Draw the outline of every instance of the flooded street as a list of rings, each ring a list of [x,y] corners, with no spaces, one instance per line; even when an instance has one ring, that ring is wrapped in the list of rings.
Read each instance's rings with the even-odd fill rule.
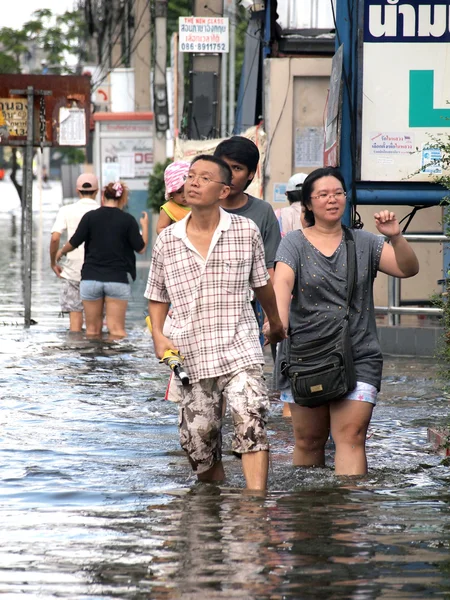
[[[229,478],[223,486],[197,485],[178,442],[176,405],[163,400],[168,368],[158,365],[145,324],[146,302],[143,295],[150,257],[138,257],[138,274],[127,316],[128,339],[116,342],[86,340],[82,334],[68,334],[68,317],[59,318],[59,283],[48,263],[49,231],[61,202],[57,183],[40,198],[36,190],[32,317],[37,324],[24,330],[20,243],[20,210],[10,184],[1,181],[0,244],[0,594],[2,598],[131,599],[348,600],[450,598],[450,470],[427,444],[427,427],[447,420],[449,399],[438,379],[435,360],[386,357],[382,392],[373,416],[368,443],[369,475],[358,479],[334,476],[332,442],[327,451],[327,468],[311,470],[291,467],[293,440],[289,421],[281,417],[281,405],[273,403],[269,425],[272,453],[267,495],[245,493],[240,464],[230,453],[230,421],[225,425],[225,469]]]

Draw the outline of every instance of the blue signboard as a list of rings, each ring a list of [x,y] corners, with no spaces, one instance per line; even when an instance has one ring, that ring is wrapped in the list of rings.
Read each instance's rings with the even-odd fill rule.
[[[450,9],[449,0],[365,0],[364,27],[364,42],[381,43],[389,42],[410,43],[450,42]]]

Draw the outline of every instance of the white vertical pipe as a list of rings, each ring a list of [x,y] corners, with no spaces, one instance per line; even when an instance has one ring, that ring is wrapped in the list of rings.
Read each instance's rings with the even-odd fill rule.
[[[232,135],[235,121],[235,72],[236,50],[236,0],[229,0],[229,18],[230,32],[229,43],[229,71],[228,102],[228,131],[229,135]]]
[[[228,57],[228,53],[222,53],[221,56],[221,123],[220,121],[221,127],[221,137],[223,138],[227,136],[227,86],[228,64],[227,65]]]

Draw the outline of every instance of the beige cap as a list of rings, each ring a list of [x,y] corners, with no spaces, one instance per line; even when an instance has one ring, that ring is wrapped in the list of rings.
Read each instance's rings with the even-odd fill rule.
[[[77,191],[81,191],[90,192],[97,191],[99,188],[98,179],[94,174],[90,173],[84,173],[79,176],[76,183],[76,187]]]

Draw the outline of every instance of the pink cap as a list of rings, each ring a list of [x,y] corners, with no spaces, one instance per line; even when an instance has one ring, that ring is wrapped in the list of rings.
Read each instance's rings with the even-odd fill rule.
[[[79,176],[76,183],[76,189],[79,191],[93,192],[98,190],[99,186],[97,177],[93,174],[89,173],[84,173]]]
[[[167,166],[164,172],[165,192],[165,198],[168,199],[171,193],[175,192],[182,188],[185,182],[185,178],[190,168],[190,163],[185,161],[176,161]]]

